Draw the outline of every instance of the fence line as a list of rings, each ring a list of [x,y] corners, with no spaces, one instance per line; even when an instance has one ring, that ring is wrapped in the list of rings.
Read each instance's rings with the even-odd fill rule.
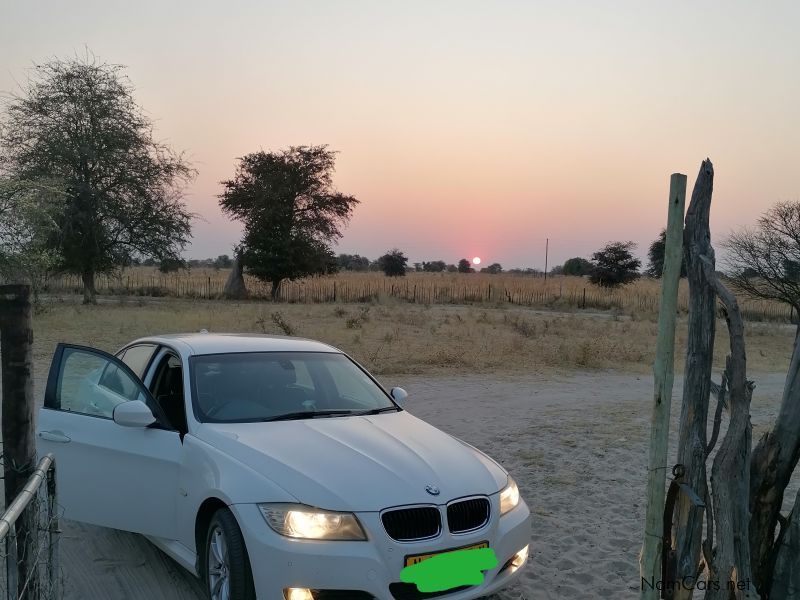
[[[0,517],[0,542],[4,551],[5,569],[0,578],[0,596],[5,600],[59,600],[61,596],[61,577],[59,561],[59,508],[57,502],[55,463],[53,454],[47,454],[40,461],[21,491]],[[23,556],[27,552],[33,556]]]
[[[504,275],[431,275],[413,274],[404,278],[390,278],[370,273],[360,274],[346,273],[333,276],[313,277],[295,281],[283,281],[277,300],[291,303],[368,302],[390,297],[414,303],[431,304],[505,303],[519,306],[611,310],[657,314],[659,307],[658,282],[645,282],[610,291],[590,284],[581,277],[552,277],[545,282],[540,278]],[[95,285],[99,293],[141,296],[213,299],[222,297],[227,270],[202,269],[166,274],[140,267],[131,269],[119,275],[98,275]],[[779,302],[741,298],[741,308],[745,319],[791,322],[793,317],[790,307]],[[82,293],[82,284],[79,276],[61,275],[48,279],[43,290],[47,293]],[[257,298],[270,298],[270,284],[246,275],[245,280],[250,297]],[[688,312],[688,295],[685,288],[678,298],[678,311]]]

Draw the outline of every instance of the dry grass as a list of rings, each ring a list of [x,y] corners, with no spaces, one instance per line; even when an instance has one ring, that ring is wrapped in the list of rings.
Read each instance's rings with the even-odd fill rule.
[[[110,351],[137,337],[160,333],[193,331],[286,333],[322,340],[343,349],[375,373],[388,374],[561,372],[611,369],[638,373],[651,370],[657,329],[654,319],[595,314],[542,311],[513,307],[421,306],[390,299],[378,304],[285,304],[163,299],[159,300],[112,302],[90,307],[64,302],[47,305],[34,319],[36,378],[41,386],[56,342],[65,341],[99,347]],[[750,322],[747,336],[749,368],[757,372],[786,370],[794,333],[792,326]],[[719,322],[715,364],[721,369],[728,341],[723,322]],[[676,368],[681,371],[686,322],[679,320]]]
[[[362,302],[390,297],[417,304],[446,304],[485,303],[496,305],[517,305],[564,310],[589,309],[613,310],[628,314],[655,315],[659,309],[660,281],[645,278],[617,290],[607,290],[591,285],[586,278],[561,276],[547,278],[504,274],[413,273],[401,278],[387,278],[381,273],[360,273],[344,272],[334,276],[318,277],[283,283],[281,290],[281,301],[296,303]],[[136,267],[124,271],[115,276],[99,276],[97,282],[98,291],[105,294],[213,299],[220,297],[229,270],[195,269],[163,275],[154,267]],[[779,303],[741,298],[740,303],[745,317],[751,320],[767,320],[787,322],[790,316],[788,307]],[[73,275],[50,279],[48,286],[52,293],[79,292],[81,288],[80,280]],[[246,277],[247,288],[255,298],[266,298],[269,294],[269,285],[250,277]],[[688,289],[686,281],[681,281],[678,309],[685,314],[688,308]]]

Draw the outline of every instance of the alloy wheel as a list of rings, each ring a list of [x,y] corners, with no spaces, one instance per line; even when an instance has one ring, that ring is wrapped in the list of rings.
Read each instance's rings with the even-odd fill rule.
[[[211,600],[230,600],[230,568],[227,545],[224,532],[218,525],[214,525],[209,537],[209,545],[207,554],[208,578],[208,583]]]

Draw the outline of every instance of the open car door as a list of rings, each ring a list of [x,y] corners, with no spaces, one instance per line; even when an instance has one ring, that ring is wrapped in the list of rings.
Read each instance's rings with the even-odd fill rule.
[[[178,472],[183,450],[179,433],[168,428],[159,407],[137,376],[120,360],[101,350],[59,343],[52,362],[46,390],[44,406],[39,413],[37,442],[39,454],[50,452],[55,455],[58,499],[66,518],[93,524],[169,539],[175,539],[176,507]],[[138,414],[148,418],[137,426],[129,420],[125,427],[114,420],[115,410],[122,405],[138,408]],[[146,410],[136,401],[143,402],[153,413],[152,425]],[[116,417],[122,422],[120,414],[128,412],[124,406]]]

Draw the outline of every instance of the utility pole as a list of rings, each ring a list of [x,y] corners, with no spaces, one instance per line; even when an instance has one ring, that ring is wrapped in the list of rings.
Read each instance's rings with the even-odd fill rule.
[[[685,175],[676,173],[671,176],[668,209],[668,219],[658,329],[656,356],[654,366],[655,390],[651,426],[645,532],[640,565],[642,600],[657,600],[660,596],[659,588],[666,583],[661,581],[661,572],[663,533],[663,516],[665,505],[666,472],[674,364],[675,330],[678,288],[682,261],[683,225],[687,179]]]
[[[549,238],[546,238],[546,246],[545,261],[544,278],[546,282],[548,270],[548,264],[549,242]]]

